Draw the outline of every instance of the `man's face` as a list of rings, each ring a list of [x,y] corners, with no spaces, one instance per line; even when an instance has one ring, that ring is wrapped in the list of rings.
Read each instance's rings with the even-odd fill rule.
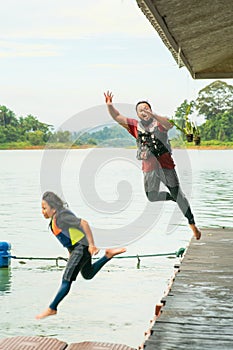
[[[50,218],[52,218],[56,211],[55,209],[51,208],[45,200],[42,200],[42,212],[43,216],[47,219]]]
[[[149,121],[151,118],[151,116],[145,112],[147,110],[151,112],[152,112],[150,107],[145,103],[140,103],[137,107],[137,114],[140,119],[145,121]]]

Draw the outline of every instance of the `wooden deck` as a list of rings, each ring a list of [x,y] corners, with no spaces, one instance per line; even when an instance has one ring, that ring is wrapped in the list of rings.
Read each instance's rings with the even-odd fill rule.
[[[54,338],[42,337],[38,337],[16,336],[18,337],[7,338],[0,341],[0,350],[136,350],[132,348],[125,345],[119,344],[110,343],[94,342],[84,342],[68,344],[64,342]]]
[[[147,337],[142,347],[146,350],[186,350],[190,347],[193,350],[233,350],[233,229],[228,229],[204,229],[200,242],[192,239],[180,265],[176,269],[173,277],[167,291],[161,301],[163,306],[160,311],[160,314],[155,317]]]

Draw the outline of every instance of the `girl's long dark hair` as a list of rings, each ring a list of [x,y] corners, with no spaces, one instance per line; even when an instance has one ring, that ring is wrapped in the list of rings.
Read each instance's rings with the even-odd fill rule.
[[[43,194],[42,199],[43,200],[45,200],[52,209],[60,210],[63,209],[66,203],[61,200],[55,193],[48,191],[47,191]]]

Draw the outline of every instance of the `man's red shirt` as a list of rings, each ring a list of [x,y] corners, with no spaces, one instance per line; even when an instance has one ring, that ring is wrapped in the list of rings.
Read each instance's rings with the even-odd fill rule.
[[[170,153],[168,152],[157,158],[153,155],[146,160],[142,160],[142,168],[143,172],[149,172],[159,167],[160,166],[163,168],[169,169],[173,169],[175,166],[173,159]],[[138,131],[137,129],[138,125],[138,121],[135,119],[131,118],[127,118],[128,131],[131,135],[137,139],[138,137]],[[160,124],[158,124],[158,127],[161,132],[167,132],[165,128]]]

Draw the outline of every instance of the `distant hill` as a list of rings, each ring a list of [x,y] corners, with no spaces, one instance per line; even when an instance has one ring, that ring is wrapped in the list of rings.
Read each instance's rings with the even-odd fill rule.
[[[76,142],[78,144],[94,144],[103,147],[127,147],[135,145],[135,139],[122,127],[118,125],[113,125],[115,126],[105,126],[100,130],[91,132],[86,132],[77,137],[77,135],[73,135],[77,139]]]
[[[97,131],[90,132],[86,132],[77,137],[76,133],[74,136],[77,144],[94,144],[101,147],[131,147],[136,145],[135,138],[128,133],[124,128],[119,125],[112,126],[105,126],[101,129]],[[169,139],[177,137],[179,132],[174,128],[169,131]]]

